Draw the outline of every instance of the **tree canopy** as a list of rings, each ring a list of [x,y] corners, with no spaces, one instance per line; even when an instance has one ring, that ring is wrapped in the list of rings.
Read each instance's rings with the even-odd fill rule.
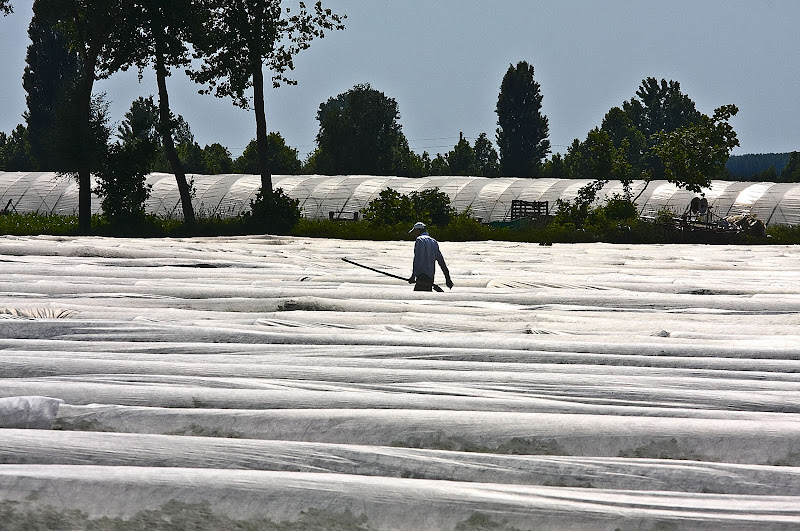
[[[502,176],[535,177],[539,176],[542,162],[550,150],[548,118],[541,113],[543,98],[539,83],[534,80],[534,67],[525,61],[520,61],[516,66],[510,65],[502,81],[496,108],[496,112],[498,116],[497,143],[499,147],[500,171]]]
[[[794,151],[790,154],[788,163],[783,169],[780,174],[780,180],[783,182],[800,182],[800,152]]]
[[[318,148],[315,157],[316,171],[323,174],[364,174],[385,175],[396,174],[398,152],[408,148],[399,121],[400,116],[397,103],[394,99],[373,88],[368,83],[358,85],[321,104],[318,111],[319,131],[317,135]]]
[[[591,130],[584,142],[574,141],[563,160],[563,175],[572,178],[590,178],[600,181],[619,180],[627,185],[636,178],[649,182],[655,179],[665,179],[683,188],[697,192],[710,184],[710,180],[721,177],[732,148],[739,145],[736,134],[729,121],[739,110],[733,105],[725,105],[717,109],[712,117],[697,111],[694,102],[680,90],[680,84],[675,81],[657,80],[651,77],[644,80],[633,98],[623,103],[622,107],[614,107],[605,115],[601,127]],[[560,170],[560,162],[548,166],[549,171]]]
[[[288,146],[284,138],[278,132],[272,132],[267,135],[267,144],[269,164],[272,172],[276,174],[291,175],[301,174],[301,162],[298,157],[298,151]],[[257,142],[252,139],[243,152],[241,156],[234,161],[232,171],[236,173],[255,174],[259,174],[258,151]]]
[[[665,178],[678,186],[697,193],[703,188],[709,186],[711,179],[722,173],[732,148],[739,145],[736,134],[728,120],[737,114],[738,108],[734,105],[725,105],[716,109],[712,117],[701,115],[693,121],[670,132],[656,132],[656,144],[653,149],[663,165]]]
[[[202,2],[194,2],[190,0],[174,0],[167,4],[159,0],[132,0],[135,5],[135,15],[130,22],[134,38],[129,41],[127,52],[131,61],[138,65],[141,74],[143,69],[152,64],[155,71],[159,97],[157,129],[161,137],[161,147],[172,171],[175,176],[181,200],[182,210],[185,222],[190,225],[195,221],[192,199],[191,187],[186,178],[184,166],[176,149],[173,134],[177,124],[171,111],[166,79],[170,74],[171,68],[190,65],[189,44],[197,41],[203,19],[207,11],[203,9]]]
[[[323,7],[318,0],[310,10],[304,2],[298,2],[296,9],[289,7],[283,8],[280,0],[204,0],[209,16],[204,27],[204,38],[195,43],[197,51],[196,57],[202,62],[199,68],[190,71],[190,76],[196,81],[207,86],[202,92],[213,93],[219,97],[231,97],[235,105],[246,109],[251,107],[247,92],[251,87],[256,123],[256,138],[263,197],[267,198],[272,192],[271,170],[269,164],[263,69],[264,65],[271,71],[273,87],[297,83],[286,74],[294,68],[294,56],[308,48],[314,39],[324,37],[326,31],[344,29],[343,21],[345,17]]]
[[[129,45],[135,30],[130,23],[135,13],[131,0],[46,0],[52,15],[62,28],[72,50],[76,50],[81,66],[81,73],[77,81],[73,101],[77,147],[75,157],[75,167],[61,169],[66,172],[78,175],[79,191],[79,219],[80,231],[85,234],[91,231],[91,172],[101,167],[104,147],[97,146],[92,137],[92,105],[94,80],[106,78],[130,64]]]

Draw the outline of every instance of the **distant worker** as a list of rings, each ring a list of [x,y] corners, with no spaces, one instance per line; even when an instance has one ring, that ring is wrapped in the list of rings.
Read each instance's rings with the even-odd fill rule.
[[[414,291],[432,291],[434,283],[435,267],[437,261],[445,277],[447,287],[452,289],[453,285],[447,266],[439,248],[438,242],[428,234],[425,224],[417,221],[408,234],[413,234],[416,239],[415,244],[412,274],[408,281],[411,284],[415,284]]]

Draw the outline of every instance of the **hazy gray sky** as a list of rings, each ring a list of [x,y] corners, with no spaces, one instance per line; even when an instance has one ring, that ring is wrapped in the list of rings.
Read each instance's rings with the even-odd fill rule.
[[[267,91],[268,130],[280,132],[303,156],[313,149],[318,126],[315,115],[320,103],[363,82],[398,101],[403,129],[414,151],[448,152],[458,140],[459,131],[472,140],[482,132],[495,139],[496,117],[494,111],[502,78],[509,65],[524,59],[535,66],[535,79],[540,83],[554,151],[564,152],[574,138],[584,139],[591,128],[599,125],[606,111],[632,97],[644,77],[675,79],[706,115],[722,104],[734,103],[741,109],[732,121],[742,145],[733,154],[800,151],[800,30],[800,2],[793,0],[621,0],[617,1],[565,0],[402,0],[395,2],[368,0],[324,0],[325,6],[347,15],[347,30],[329,34],[297,58],[295,76],[300,84]],[[199,144],[222,143],[237,157],[255,134],[254,115],[233,106],[230,101],[197,95],[197,87],[178,72],[169,81],[173,111],[186,117]],[[8,132],[22,120],[26,97],[21,85],[32,0],[12,0],[16,12],[0,21],[0,130]],[[96,90],[107,92],[113,121],[118,122],[136,97],[156,93],[154,78],[148,71],[141,84],[132,71],[96,84]]]

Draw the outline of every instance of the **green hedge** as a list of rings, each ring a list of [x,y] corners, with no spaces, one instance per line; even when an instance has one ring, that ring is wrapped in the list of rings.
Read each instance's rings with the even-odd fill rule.
[[[757,238],[740,235],[730,241],[698,234],[685,234],[672,228],[636,218],[610,219],[600,211],[579,223],[557,217],[536,221],[511,224],[483,224],[463,213],[453,216],[445,226],[430,225],[430,233],[440,241],[484,241],[491,240],[542,243],[568,243],[591,242],[624,243],[699,243],[800,244],[800,227],[772,226],[767,228],[767,238]],[[167,237],[224,236],[273,233],[255,225],[248,218],[212,219],[199,219],[193,227],[188,227],[180,220],[148,216],[136,225],[113,225],[100,216],[93,216],[91,234],[116,237]],[[346,221],[312,220],[301,218],[290,231],[281,232],[304,237],[384,241],[409,240],[410,222],[377,225],[366,221]],[[79,235],[77,216],[47,216],[35,214],[0,214],[0,235]]]

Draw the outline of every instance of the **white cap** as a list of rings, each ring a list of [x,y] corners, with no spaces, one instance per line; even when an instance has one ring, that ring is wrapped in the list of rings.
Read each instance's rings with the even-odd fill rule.
[[[426,230],[426,226],[425,224],[421,222],[417,222],[417,224],[416,222],[410,231],[409,229],[409,233],[419,229],[420,230],[424,231]]]

